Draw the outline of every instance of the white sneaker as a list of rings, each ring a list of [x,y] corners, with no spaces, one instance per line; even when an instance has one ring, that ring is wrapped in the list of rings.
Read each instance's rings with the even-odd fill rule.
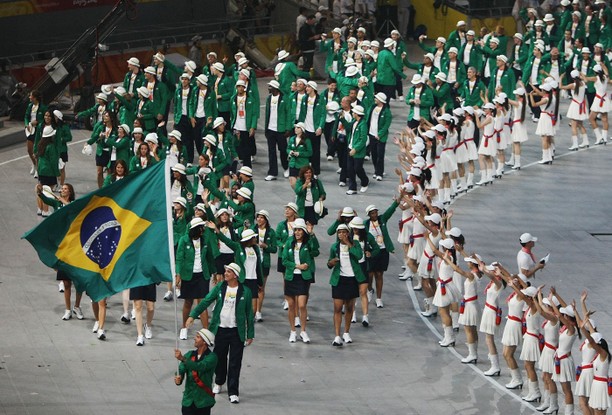
[[[365,161],[369,161],[370,160],[370,156],[366,155],[364,158]]]
[[[131,320],[135,320],[136,318],[136,314],[135,309],[132,309],[131,312]]]
[[[34,178],[38,178],[38,173],[36,170],[34,173]]]
[[[350,190],[346,191],[346,194],[349,195],[353,195],[357,193],[357,191],[356,190],[352,190],[348,189]]]
[[[413,290],[416,291],[421,291],[422,289],[422,283],[420,282],[415,286],[414,285]]]
[[[367,296],[368,303],[370,303],[373,297],[374,291],[373,289],[369,289],[366,294]]]
[[[178,298],[176,299],[180,298],[181,292],[179,288],[176,288],[175,291],[175,298]]]
[[[288,304],[287,300],[284,300],[282,304],[283,310],[288,310]]]
[[[171,290],[167,291],[163,298],[165,302],[166,301],[172,301],[173,297],[173,294]]]
[[[122,323],[127,324],[131,323],[130,322],[130,318],[128,313],[124,313],[121,317],[120,319]]]
[[[283,178],[288,178],[289,176],[289,170],[284,170],[283,176],[285,177]]]
[[[334,157],[330,155],[327,156],[327,161],[333,161]]]
[[[277,177],[275,176],[270,175],[266,176],[264,180],[267,181],[272,181],[277,180]]]
[[[362,318],[362,326],[364,327],[368,327],[369,325],[369,320],[368,315],[364,315]]]
[[[42,210],[38,208],[37,210],[37,214],[38,216],[42,216]]]
[[[400,280],[404,281],[412,278],[413,276],[413,275],[412,271],[408,268],[401,274],[400,273],[399,280]]]
[[[231,395],[229,398],[230,403],[234,404],[238,404],[239,402],[239,396],[237,395]]]
[[[222,389],[222,385],[215,384],[212,390],[214,394],[218,394],[220,393]]]
[[[99,329],[97,333],[97,336],[99,340],[106,340],[106,336],[104,331],[103,329]]]
[[[138,336],[137,339],[136,345],[139,346],[143,346],[145,342],[144,337],[145,336]]]
[[[341,181],[338,183],[339,187],[346,187],[346,183]]]
[[[60,281],[58,285],[58,290],[61,294],[62,293],[65,291],[65,286],[63,281]],[[42,211],[41,212],[42,214]]]
[[[351,323],[356,323],[357,321],[356,316],[356,312],[354,312],[351,319]]]
[[[333,341],[332,344],[332,346],[341,347],[343,345],[342,340],[340,337],[341,336],[336,336]]]
[[[48,211],[42,211],[42,212],[41,216],[44,217],[49,217],[51,213]]]
[[[362,193],[364,193],[368,190],[368,186],[363,186],[360,188],[360,192]]]
[[[62,320],[68,320],[72,318],[72,314],[71,310],[65,310],[65,312],[63,316],[62,315]]]
[[[255,315],[255,321],[257,322],[261,322],[263,321],[262,314],[260,312],[256,312]]]
[[[97,333],[97,332],[99,328],[99,323],[100,322],[96,321],[93,326],[92,331],[93,333]]]
[[[381,181],[383,180],[382,176],[377,176],[375,177],[376,181]]]
[[[182,328],[180,329],[179,338],[181,340],[187,340],[188,336],[188,329],[186,328]]]
[[[336,171],[337,174],[340,174],[342,172],[342,168],[338,168]]]
[[[145,338],[147,339],[151,339],[152,337],[152,332],[151,327],[147,324],[145,322],[144,326],[145,332]]]
[[[384,307],[382,299],[376,299],[376,307],[378,308],[382,308]]]
[[[343,339],[345,343],[351,343],[353,342],[351,337],[349,333],[344,333],[343,335]]]
[[[299,317],[295,317],[294,320],[294,326],[297,327],[301,327],[301,322]]]
[[[76,315],[77,319],[82,320],[84,319],[84,316],[80,307],[73,307],[73,313]]]
[[[34,175],[34,174],[36,171],[36,167],[32,164],[30,172],[30,175]]]
[[[296,341],[297,336],[296,331],[292,331],[290,332],[289,341],[291,343],[295,343]]]
[[[300,336],[303,342],[306,343],[310,343],[310,339],[308,335],[305,331],[301,331]]]

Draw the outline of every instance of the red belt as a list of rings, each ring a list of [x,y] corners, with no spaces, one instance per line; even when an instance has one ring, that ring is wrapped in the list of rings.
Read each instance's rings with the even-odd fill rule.
[[[428,259],[427,267],[427,271],[429,272],[432,270],[433,266],[433,261],[435,257],[435,255],[429,256],[425,250],[423,253]]]
[[[582,365],[580,366],[582,370],[588,369],[592,369],[594,364],[590,363],[586,365]]]
[[[497,143],[500,143],[501,139],[501,133],[503,130],[503,129],[501,130],[494,130],[494,132],[496,135]]]
[[[541,111],[544,113],[550,116],[552,121],[552,125],[554,126],[556,125],[557,117],[553,114],[555,113],[550,113],[545,111]]]
[[[489,304],[491,303],[485,302],[485,306],[491,309],[496,312],[498,308],[496,306]]]
[[[411,248],[414,244],[414,239],[424,237],[424,234],[412,234],[409,239],[410,246]]]
[[[468,302],[474,301],[477,300],[478,296],[474,296],[466,299],[465,297],[463,301],[467,303]]]
[[[574,99],[571,100],[579,105],[579,114],[586,114],[586,100],[584,99],[580,102]]]
[[[557,357],[555,357],[559,360],[562,360],[571,356],[571,352],[569,352],[564,355]],[[546,342],[545,345],[547,345]]]
[[[605,92],[602,97],[601,95],[595,94],[595,97],[600,99],[599,107],[603,107],[603,104],[605,99],[607,95]]]
[[[427,169],[431,169],[431,168],[435,167],[435,163],[432,164],[428,166],[427,165]]]
[[[598,376],[594,376],[594,378],[593,379],[597,381],[608,382],[608,378]]]
[[[447,280],[443,280],[440,278],[438,278],[438,282],[440,282],[441,292],[442,295],[446,295],[446,284],[452,282],[452,277]]]
[[[465,142],[474,141],[474,138],[468,138],[463,141]]]
[[[412,220],[413,220],[414,217],[412,215],[410,218],[404,219],[399,221],[399,228],[400,232],[402,232],[404,224]]]
[[[536,334],[526,331],[525,334],[532,336],[538,339],[539,339],[539,335],[537,334]]]
[[[462,141],[460,142],[452,149],[456,151],[457,149],[463,145],[466,145],[466,149],[467,147],[467,145],[465,143],[465,141]]]
[[[487,146],[488,148],[489,138],[493,137],[493,134],[488,136],[486,135],[484,135],[485,140],[484,145],[485,149]]]
[[[522,319],[519,317],[511,315],[508,315],[508,319],[521,323],[522,323]]]
[[[557,346],[555,346],[547,342],[545,342],[544,345],[545,346],[551,349],[556,351],[557,350]]]
[[[452,150],[454,150],[454,147],[447,147],[449,148],[444,148],[443,151]]]

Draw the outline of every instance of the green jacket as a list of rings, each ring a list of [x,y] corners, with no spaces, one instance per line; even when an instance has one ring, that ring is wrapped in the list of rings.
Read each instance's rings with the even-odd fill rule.
[[[143,100],[139,99],[134,109],[136,119],[137,118],[141,118],[143,121],[143,130],[146,132],[155,132],[156,128],[156,118],[157,114],[155,105],[151,101],[147,99]]]
[[[400,76],[403,80],[407,76],[403,73],[401,65],[398,62],[395,55],[387,49],[383,49],[378,53],[377,68],[377,83],[381,85],[388,86],[396,85],[396,75]]]
[[[255,221],[255,206],[252,201],[246,200],[243,204],[239,204],[235,203],[232,199],[227,198],[227,203],[234,211],[234,219],[233,223],[235,228],[243,228],[246,221],[248,221],[250,227]]]
[[[135,173],[144,169],[145,168],[150,167],[157,162],[152,156],[148,155],[148,161],[146,167],[141,166],[140,156],[135,155],[131,157],[129,164],[129,172],[130,174]]]
[[[131,93],[133,96],[137,96],[137,89],[142,86],[146,84],[146,80],[143,72],[139,70],[134,81],[133,86]],[[123,88],[129,93],[130,93],[129,89],[131,77],[132,75],[132,71],[128,71],[125,76],[123,82]]]
[[[408,68],[416,70],[419,75],[423,75],[425,64],[421,63],[414,63],[410,61],[409,60],[407,56],[405,59],[404,57],[403,64]],[[435,82],[435,77],[439,72],[438,68],[437,68],[432,65],[430,70],[428,79],[432,82]]]
[[[98,109],[101,105],[96,102],[93,106],[85,110],[78,113],[77,113],[76,117],[79,118],[87,118],[95,115],[96,117],[97,118],[93,121],[97,123]],[[26,113],[26,117],[28,115],[27,111]],[[105,106],[108,107],[108,104]],[[40,111],[40,107],[39,105],[39,109]],[[44,116],[44,111],[43,114]]]
[[[446,50],[450,49],[450,47],[454,47],[458,50],[460,50],[462,46],[461,39],[460,35],[458,30],[453,30],[449,35],[446,44]],[[467,40],[467,35],[466,37],[464,32],[464,39]]]
[[[231,111],[232,99],[236,91],[234,84],[233,79],[226,75],[223,75],[216,89],[215,88],[216,81],[217,77],[209,77],[209,81],[208,83],[210,87],[216,94],[217,106],[218,112],[222,113]]]
[[[549,40],[551,47],[557,44],[563,38],[564,34],[562,29],[556,24],[554,24],[549,35]],[[594,31],[590,33],[596,36],[594,37],[597,38],[599,33],[599,23],[596,23],[593,29]],[[592,23],[598,21],[595,17],[591,22]],[[591,39],[589,36],[589,42]],[[545,29],[546,32],[546,28]]]
[[[249,288],[239,283],[236,297],[235,310],[236,323],[241,342],[254,338],[254,314],[252,306],[252,294]],[[209,293],[192,311],[189,316],[195,319],[215,301],[215,304],[210,321],[209,330],[215,334],[217,333],[220,323],[220,316],[224,303],[227,286],[225,281],[214,286]]]
[[[240,242],[232,240],[224,235],[224,234],[220,232],[216,234],[218,239],[226,244],[231,249],[234,251],[234,262],[240,266],[241,270],[238,280],[242,283],[244,283],[246,275],[245,267],[247,256],[245,249]],[[255,245],[253,248],[257,258],[256,268],[257,284],[259,287],[263,286],[262,258],[259,246]]]
[[[378,127],[377,134],[378,138],[382,143],[386,143],[388,138],[389,130],[392,120],[392,114],[389,107],[387,105],[383,105],[382,109],[379,115],[378,122]],[[374,112],[375,106],[372,106],[367,115],[367,122],[366,120],[368,134],[370,128],[369,128]]]
[[[308,263],[308,269],[301,271],[302,278],[306,281],[313,279],[313,277],[315,270],[315,259],[319,254],[320,245],[315,235],[310,235],[307,243],[302,245],[301,249],[299,251],[299,259],[301,264]],[[282,263],[286,268],[284,276],[285,280],[292,282],[296,265],[294,256],[295,238],[293,237],[288,239],[284,246],[282,253]]]
[[[481,53],[483,57],[483,63],[481,68],[481,72],[484,77],[484,72],[487,60],[489,64],[489,70],[491,74],[490,76],[492,77],[493,73],[496,69],[497,56],[504,54],[504,50],[499,47],[492,49],[487,46],[476,46]]]
[[[503,72],[502,77],[500,83],[502,90],[509,98],[514,100],[515,96],[513,92],[516,87],[516,80],[514,72],[510,67]],[[490,82],[488,90],[488,95],[489,101],[492,101],[495,96],[495,86],[497,82],[497,68],[495,68],[491,74]]]
[[[216,94],[213,89],[207,87],[206,92],[204,98],[204,102],[203,106],[206,119],[207,118],[212,117],[213,121],[218,115]],[[200,88],[195,87],[192,92],[189,103],[189,112],[188,116],[191,118],[195,118],[200,97]],[[198,134],[204,135],[202,130]]]
[[[134,125],[134,120],[136,119],[135,110],[136,103],[137,99],[133,98],[134,99],[128,101],[125,97],[119,95],[115,95],[119,103],[117,106],[117,114],[120,124],[125,124],[131,127]]]
[[[259,112],[258,105],[259,107],[259,101],[257,101],[252,97],[246,94],[245,109],[245,119],[247,132],[250,128],[257,129],[257,124]],[[234,129],[237,116],[237,101],[238,95],[233,95],[231,102],[231,128]]]
[[[532,54],[528,59],[526,64],[524,67],[522,75],[522,81],[524,85],[529,85],[532,73],[535,57],[536,56]],[[543,73],[539,72],[545,68],[546,64],[549,60],[549,54],[540,57],[540,62],[538,67],[537,82],[538,86],[546,77]]]
[[[297,141],[297,136],[292,136],[289,140],[287,148],[287,153],[289,156],[289,167],[300,169],[308,165],[313,152],[312,148],[312,144],[310,140],[305,135],[301,135],[303,136],[298,145]],[[289,154],[293,151],[298,153],[297,156]]]
[[[472,67],[476,69],[477,73],[481,73],[484,64],[482,55],[476,44],[474,43],[471,48],[469,54],[469,59],[468,63],[467,68]],[[463,59],[467,43],[459,49],[459,53],[457,59],[463,63]]]
[[[293,129],[294,121],[294,114],[291,113],[291,103],[290,99],[285,97],[285,96],[282,92],[278,95],[277,110],[277,132],[284,133]],[[266,103],[265,120],[264,129],[267,130],[269,125],[272,94],[266,98]]]
[[[432,46],[428,46],[421,42],[418,42],[419,46],[427,53],[431,53],[435,56],[437,52],[437,48]],[[440,58],[440,68],[443,68],[447,59],[447,54],[443,53]],[[445,50],[447,50],[449,45],[445,45]]]
[[[168,60],[166,60],[163,67],[162,72],[161,81],[166,87],[169,94],[168,97],[171,98],[174,93],[177,83],[179,79],[183,72],[182,68],[178,67]],[[159,67],[155,66],[156,72]],[[166,102],[169,103],[169,101]]]
[[[368,126],[365,117],[358,121],[358,124],[353,132],[353,126],[355,122],[355,119],[349,123],[345,121],[344,117],[340,117],[340,122],[344,125],[347,133],[347,146],[355,150],[355,154],[352,157],[356,159],[361,159],[365,158],[366,152],[366,146],[368,138]]]
[[[337,62],[337,68],[338,72],[342,69],[343,63],[343,52],[346,46],[345,42],[340,39],[340,47],[336,52],[334,49],[334,39],[328,39],[328,40],[320,42],[319,50],[326,53],[325,72],[328,74],[332,72],[333,62]]]
[[[36,112],[36,121],[38,122],[38,126],[42,124],[44,120],[44,114],[47,110],[47,108],[44,104],[40,103]],[[24,118],[24,126],[28,126],[28,125],[32,120],[31,119],[31,115],[33,104],[30,102],[27,107],[26,110]]]
[[[116,136],[118,130],[114,129],[112,131],[110,137],[100,137],[100,133],[104,133],[105,129],[105,125],[102,123],[95,123],[90,139],[86,140],[88,145],[96,144],[96,156],[101,156],[105,151],[109,151],[110,149],[108,142]]]
[[[188,351],[184,356],[186,361],[179,364],[179,375],[185,375],[186,379],[185,388],[181,405],[184,407],[189,407],[193,404],[198,408],[209,408],[214,406],[216,401],[214,397],[210,395],[196,383],[193,373],[195,370],[200,381],[204,383],[208,388],[212,388],[213,376],[219,359],[215,353],[208,350],[197,360],[197,350],[192,351]]]
[[[193,87],[188,87],[188,94],[186,104],[187,113],[183,115],[182,106],[182,89],[183,91],[182,85],[176,88],[174,94],[174,122],[177,126],[182,116],[186,116],[187,118],[191,118],[190,107],[190,103],[192,99],[195,92]]]
[[[529,58],[529,46],[523,42],[519,46],[518,55],[515,50],[516,45],[512,45],[511,51],[508,56],[508,66],[513,67],[518,66],[519,70],[526,69],[525,65]]]
[[[462,85],[459,90],[460,95],[464,100],[463,106],[476,106],[480,107],[484,104],[481,97],[481,92],[486,93],[486,88],[484,84],[478,77],[472,90],[470,92],[469,83],[470,82],[467,78]]]
[[[323,129],[325,122],[326,109],[323,100],[319,94],[316,94],[315,100],[313,108],[313,124],[314,132],[319,128]],[[301,104],[300,117],[298,120],[300,122],[304,122],[306,118],[308,107],[308,94],[302,100]]]
[[[560,13],[555,16],[559,21],[559,27],[565,29],[568,23],[572,21],[572,10],[568,7]]]
[[[179,240],[178,242],[175,261],[176,273],[180,276],[181,280],[190,281],[193,277],[193,271],[195,260],[195,250],[192,239],[190,238],[188,234],[184,234]],[[214,264],[214,257],[209,246],[217,240],[211,241],[203,234],[200,240],[200,259],[203,276],[205,280],[209,280],[213,271],[208,267]]]
[[[360,105],[363,107],[366,113],[373,107],[375,103],[374,98],[375,92],[372,84],[369,81],[367,84],[362,86],[357,92],[359,106]]]
[[[282,260],[282,253],[286,242],[289,238],[288,226],[287,225],[287,220],[282,220],[284,221],[279,222],[276,228],[275,232],[276,236],[277,248],[279,252],[280,259]]]
[[[287,96],[291,93],[291,84],[299,78],[304,78],[308,79],[310,76],[309,72],[301,71],[296,67],[295,63],[289,61],[285,62],[280,62],[283,66],[279,73],[275,76],[280,85],[281,92]]]
[[[390,253],[394,253],[394,246],[388,232],[387,224],[393,215],[398,206],[397,201],[393,201],[389,207],[383,214],[378,216],[378,221],[383,238],[384,245],[386,250]],[[364,222],[365,229],[369,230],[370,224],[370,218],[368,217]]]
[[[329,76],[337,81],[337,88],[341,96],[348,96],[351,89],[358,87],[358,80],[359,76],[347,77],[343,74],[339,72],[335,73],[331,72]]]
[[[63,122],[56,130],[56,135],[55,139],[58,150],[60,154],[68,151],[67,143],[72,141],[73,138],[70,129],[69,125]]]
[[[154,111],[156,111],[156,115],[162,114],[163,115],[166,107],[170,102],[172,98],[175,88],[169,89],[167,85],[163,82],[156,81],[153,88],[153,101]]]
[[[434,104],[434,100],[432,90],[428,87],[424,85],[421,92],[420,97],[420,117],[426,120],[430,121],[430,109]],[[409,102],[415,98],[415,88],[413,85],[410,89],[406,97],[406,102],[410,107],[410,109],[407,120],[410,121],[414,118],[414,105]]]
[[[457,58],[456,73],[456,84],[457,82],[460,86],[466,78],[467,77],[465,65],[458,59]],[[449,74],[450,60],[446,60],[443,66],[442,72],[446,73],[447,75]]]
[[[454,107],[454,101],[451,95],[451,85],[445,82],[440,85],[434,84],[434,87],[432,89],[432,93],[437,103],[438,107],[442,107],[445,103],[446,104],[445,108],[446,112],[451,112]]]
[[[304,217],[305,211],[305,205],[307,190],[303,188],[304,183],[302,179],[298,179],[295,185],[294,190],[296,194],[296,203],[298,207],[298,217]],[[325,200],[326,196],[326,193],[321,180],[313,178],[311,184],[312,201],[316,202],[320,200]],[[314,214],[317,216],[318,220],[318,215]]]
[[[262,267],[269,270],[271,266],[271,254],[278,252],[276,233],[270,225],[266,230],[264,235],[263,242],[268,246],[259,252],[263,253],[261,259]],[[260,232],[256,223],[251,229],[256,233]],[[268,276],[262,274],[264,277]]]
[[[349,249],[349,256],[351,267],[354,273],[356,281],[359,283],[366,281],[366,277],[363,273],[362,269],[359,263],[359,259],[363,256],[363,252],[361,246],[358,242],[353,240],[353,245]],[[336,287],[340,280],[340,269],[341,265],[339,261],[331,269],[332,270],[329,282],[332,286]],[[340,251],[341,245],[338,240],[333,243],[330,249],[329,259],[328,262],[336,258],[340,259]]]
[[[57,146],[54,141],[50,141],[46,147],[44,153],[40,156],[37,155],[37,171],[39,176],[58,177],[60,174],[59,166],[58,165],[60,156],[58,150]],[[37,146],[34,150],[34,153],[37,154],[38,149]],[[57,141],[57,136],[53,138]]]
[[[129,164],[131,157],[132,146],[130,136],[125,136],[121,139],[118,138],[118,135],[112,135],[107,141],[108,146],[112,149],[115,148],[116,154],[116,160],[122,160]]]
[[[583,22],[579,22],[574,32],[574,34],[573,38],[576,39],[585,39],[585,30]],[[571,19],[567,24],[564,29],[566,31],[571,31],[572,26],[573,22]]]

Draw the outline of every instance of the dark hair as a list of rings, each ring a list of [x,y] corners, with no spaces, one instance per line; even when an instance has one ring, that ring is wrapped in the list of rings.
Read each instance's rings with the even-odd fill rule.
[[[46,137],[42,137],[42,134],[44,130],[43,125],[41,125],[41,138],[38,144],[37,151],[37,156],[41,158],[44,154],[48,145],[55,142],[56,133],[50,136]],[[50,111],[46,111],[46,113],[48,112]]]
[[[612,360],[611,359],[611,357],[608,344],[606,340],[602,338],[600,341],[599,345],[606,351],[608,357],[608,361]]]
[[[39,102],[43,101],[42,100],[42,95],[40,91],[35,89],[31,91],[30,94],[32,96]]]
[[[453,262],[456,266],[457,262],[457,259],[456,250],[454,246],[451,248],[446,250],[450,252],[453,260]]]
[[[566,314],[566,318],[573,322],[577,332],[579,339],[582,339],[582,336],[575,316],[573,317]]]
[[[200,225],[189,229],[188,234],[190,239],[195,239],[201,237],[203,229],[203,225]]]
[[[124,169],[124,176],[127,176],[129,173],[129,169],[128,164],[125,160],[121,159],[120,159],[116,161],[113,168],[113,174],[112,172],[113,177],[116,177],[116,171],[117,165],[122,165]]]
[[[71,202],[75,200],[76,198],[74,189],[73,185],[72,185],[68,183],[64,183],[64,186],[67,186],[69,190],[69,195],[68,200]]]
[[[308,165],[303,167],[302,167],[299,172],[299,178],[303,181],[305,178],[305,174],[307,171],[311,171],[313,175],[314,176],[314,171],[312,167],[313,166]],[[314,178],[313,176],[313,180]]]
[[[359,241],[361,241],[362,242],[367,240],[367,232],[365,228],[362,229],[352,228],[354,233],[356,233],[358,236]]]
[[[308,232],[302,229],[303,231],[303,235],[302,244],[304,245],[308,243],[309,241],[310,236]],[[297,243],[297,240],[295,236],[295,231],[294,229],[294,234],[291,240],[291,247],[294,248],[296,243]]]
[[[461,246],[465,245],[465,238],[463,234],[462,234],[457,237],[451,236],[451,237],[455,243],[461,245]]]
[[[327,82],[328,85],[335,84],[337,84],[337,80],[333,78],[329,78]]]
[[[524,94],[520,96],[523,98],[523,102],[522,104],[520,121],[524,123],[525,117],[527,104],[527,100],[526,95],[525,96]]]

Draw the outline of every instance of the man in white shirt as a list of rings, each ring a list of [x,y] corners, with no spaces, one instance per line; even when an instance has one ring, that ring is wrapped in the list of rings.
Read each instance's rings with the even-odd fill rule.
[[[539,239],[528,233],[523,233],[520,237],[520,241],[522,248],[517,255],[518,272],[528,278],[535,278],[535,273],[546,266],[544,262],[538,262],[532,252],[535,242]]]

